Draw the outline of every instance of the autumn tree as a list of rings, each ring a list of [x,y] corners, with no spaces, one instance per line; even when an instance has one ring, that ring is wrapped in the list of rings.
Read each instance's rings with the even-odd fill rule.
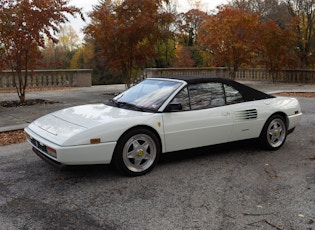
[[[287,28],[283,29],[274,21],[271,20],[262,24],[259,31],[259,35],[260,39],[258,45],[260,51],[261,61],[266,67],[270,72],[274,81],[281,70],[286,67],[293,67],[296,63],[296,58],[295,49],[297,38],[294,28],[296,25],[296,19],[287,25]]]
[[[296,31],[298,34],[298,40],[297,44],[298,48],[298,54],[300,58],[300,68],[309,68],[312,63],[312,56],[315,51],[315,45],[314,41],[315,37],[315,0],[287,0],[288,8],[290,13],[293,18],[297,17],[299,19],[299,23],[296,27]]]
[[[91,69],[95,67],[94,60],[94,44],[91,42],[87,42],[79,48],[77,49],[72,58],[70,64],[70,68],[73,69]]]
[[[186,35],[187,38],[185,44],[188,46],[193,46],[197,39],[198,31],[200,27],[203,22],[207,17],[207,13],[198,9],[192,9],[185,13],[180,13],[177,17],[177,21],[178,27],[180,32]]]
[[[41,53],[42,57],[40,61],[40,66],[47,69],[61,69],[59,68],[65,69],[69,68],[72,57],[80,46],[80,41],[79,37],[74,30],[70,25],[66,25],[59,28],[61,29],[57,32],[55,36],[58,40],[58,44],[49,39],[46,39],[45,44],[45,48],[41,49]]]
[[[157,68],[166,68],[172,66],[173,61],[174,61],[176,49],[176,40],[172,38],[168,39],[164,39],[157,43],[155,50],[156,55],[154,57],[152,61],[152,65],[149,61],[147,64],[147,65],[156,67]]]
[[[228,67],[231,79],[234,79],[237,71],[243,65],[249,65],[255,55],[255,51],[257,47],[257,39],[258,41],[257,31],[259,27],[259,18],[258,14],[248,12],[241,9],[237,9],[226,6],[220,8],[218,13],[209,17],[202,25],[199,31],[199,42],[207,53],[213,57],[218,66],[222,66],[223,65]]]
[[[161,8],[159,11],[163,13],[166,17],[164,21],[160,26],[161,34],[162,35],[158,41],[155,47],[155,51],[156,55],[153,56],[154,63],[150,64],[148,61],[147,65],[152,66],[159,68],[167,67],[171,66],[171,64],[173,60],[175,55],[176,37],[174,36],[175,26],[175,16],[177,13],[177,7],[175,2],[174,4],[174,0],[170,0],[168,4],[162,4]]]
[[[262,21],[269,21],[271,20],[278,24],[282,29],[289,23],[292,17],[290,15],[288,11],[288,9],[286,1],[282,0],[231,0],[230,5],[234,8],[236,8],[245,10],[249,12],[257,13],[259,14]]]
[[[275,22],[279,25],[281,29],[287,30],[286,25],[297,18],[299,19],[299,23],[293,29],[298,35],[296,43],[296,47],[299,49],[294,49],[295,53],[299,58],[298,62],[300,68],[310,68],[314,63],[315,42],[313,42],[315,38],[315,0],[232,0],[230,3],[231,6],[235,8],[244,9],[253,12],[259,13],[261,19],[265,22],[271,20]]]
[[[58,31],[58,25],[67,21],[67,14],[74,15],[78,13],[82,16],[82,15],[79,9],[73,6],[69,6],[67,0],[0,0],[0,70],[7,69],[11,69],[13,74],[13,83],[17,91],[21,103],[25,103],[25,90],[27,86],[28,77],[32,72],[36,66],[36,63],[40,55],[39,47],[45,47],[45,37],[55,42],[59,41],[52,35],[54,31]]]
[[[96,6],[90,15],[91,19],[91,23],[85,28],[85,33],[94,40],[98,51],[97,55],[114,71],[120,71],[125,78],[125,82],[129,87],[134,71],[145,66],[145,63],[155,55],[157,42],[168,38],[165,34],[164,25],[172,20],[172,15],[161,10],[161,5],[166,3],[161,0],[156,1],[148,0],[138,1],[140,0],[125,0],[118,4],[110,1],[101,1],[100,5]]]

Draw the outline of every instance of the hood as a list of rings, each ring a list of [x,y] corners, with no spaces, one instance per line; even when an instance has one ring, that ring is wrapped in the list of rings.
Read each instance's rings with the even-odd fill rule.
[[[118,108],[101,104],[92,104],[90,105],[85,105],[73,107],[65,109],[52,113],[51,115],[61,120],[86,128],[92,128],[98,125],[111,122],[118,119],[122,119],[141,116],[148,113]]]
[[[92,129],[98,126],[106,126],[110,127],[112,123],[119,123],[119,120],[132,119],[132,117],[146,116],[150,113],[148,113],[118,108],[109,106],[102,104],[93,104],[89,105],[84,105],[80,106],[72,107],[55,112],[42,117],[34,121],[29,127],[31,129],[36,133],[43,137],[47,136],[47,132],[53,135],[54,142],[60,144],[76,135],[88,130]]]

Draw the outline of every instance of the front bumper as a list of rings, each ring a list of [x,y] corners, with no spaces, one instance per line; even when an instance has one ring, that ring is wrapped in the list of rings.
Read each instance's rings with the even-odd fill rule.
[[[28,134],[27,140],[32,146],[35,153],[45,160],[50,162],[57,166],[60,165],[77,165],[100,164],[110,164],[116,144],[116,142],[112,142],[95,144],[84,145],[72,146],[60,146],[53,143],[36,134],[30,128],[25,128],[25,132]],[[56,154],[54,155],[51,154],[46,150],[50,148],[56,150]]]
[[[294,115],[288,116],[288,130],[292,130],[291,134],[292,133],[294,129],[298,124],[300,121],[302,117],[302,113],[301,112],[299,113]]]
[[[56,161],[49,157],[46,156],[48,155],[41,153],[43,152],[40,152],[37,148],[33,147],[32,149],[34,152],[35,153],[43,160],[49,164],[55,166],[53,167],[62,168],[64,165],[59,162]]]

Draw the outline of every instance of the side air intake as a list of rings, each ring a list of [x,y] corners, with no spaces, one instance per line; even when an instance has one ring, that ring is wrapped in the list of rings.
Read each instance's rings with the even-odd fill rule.
[[[238,121],[242,121],[246,120],[257,119],[257,110],[255,109],[251,109],[249,110],[237,111],[234,113],[235,117],[235,120]]]

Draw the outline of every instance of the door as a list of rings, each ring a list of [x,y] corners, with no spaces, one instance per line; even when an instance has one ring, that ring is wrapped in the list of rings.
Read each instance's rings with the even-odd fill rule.
[[[227,142],[233,126],[232,115],[229,110],[229,106],[225,106],[224,90],[221,83],[198,83],[200,84],[191,85],[184,89],[174,98],[172,102],[177,102],[182,104],[182,111],[174,112],[167,112],[163,113],[164,136],[165,140],[165,151],[169,152],[174,151],[217,144]]]

